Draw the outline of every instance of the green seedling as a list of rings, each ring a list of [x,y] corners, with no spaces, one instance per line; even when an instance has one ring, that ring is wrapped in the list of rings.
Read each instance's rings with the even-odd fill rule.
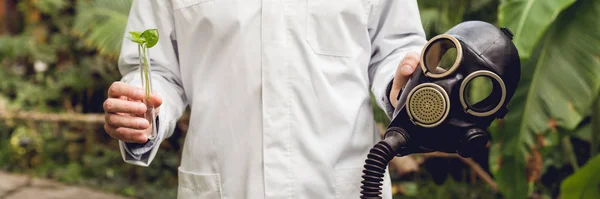
[[[159,39],[159,34],[157,29],[148,29],[142,32],[130,32],[131,36],[128,39],[138,44],[138,55],[140,63],[140,69],[141,75],[143,79],[144,84],[146,93],[145,94],[146,100],[149,100],[150,96],[150,82],[149,67],[147,53],[147,49],[151,48],[157,44]]]
[[[143,101],[147,107],[147,111],[144,117],[152,124],[156,115],[154,107],[150,102],[151,86],[151,73],[148,55],[147,53],[149,48],[151,48],[157,44],[159,39],[159,34],[157,29],[148,29],[142,32],[130,32],[131,36],[128,39],[138,44],[138,53],[140,72],[142,84],[145,90],[145,98]],[[156,126],[152,125],[153,130],[151,134],[149,135],[149,139],[154,139],[156,135]]]

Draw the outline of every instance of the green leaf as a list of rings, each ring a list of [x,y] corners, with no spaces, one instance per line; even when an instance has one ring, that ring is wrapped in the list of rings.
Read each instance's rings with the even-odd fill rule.
[[[130,40],[132,41],[140,44],[144,43],[144,41],[142,37],[141,38],[142,33],[140,32],[129,32],[131,35]]]
[[[525,157],[523,152],[517,152],[512,155],[507,155],[503,153],[504,149],[511,147],[517,147],[513,144],[506,146],[505,144],[493,144],[490,153],[490,169],[492,170],[500,191],[507,197],[504,198],[525,198],[528,193],[529,184],[528,186],[525,170]]]
[[[467,9],[472,12],[473,11],[478,11],[483,8],[489,5],[494,2],[491,0],[471,0],[470,3],[470,7]]]
[[[592,109],[593,114],[591,114],[592,124],[591,123],[590,134],[589,138],[590,146],[590,152],[591,156],[594,156],[599,152],[600,148],[599,143],[600,145],[600,99],[598,98],[596,99]],[[592,134],[591,132],[592,130],[593,132]]]
[[[146,46],[147,48],[151,48],[158,43],[159,38],[159,34],[157,29],[147,29],[149,30],[145,30],[140,37],[142,39],[146,41]]]
[[[508,27],[514,34],[514,42],[522,59],[527,59],[531,56],[532,51],[536,44],[541,38],[543,34],[561,12],[575,2],[575,0],[505,0],[500,5],[498,18],[500,26]]]
[[[404,195],[409,196],[417,196],[418,192],[418,184],[415,182],[404,182],[399,184],[404,188]]]
[[[68,1],[62,0],[39,0],[37,1],[33,1],[34,6],[38,9],[44,13],[49,14],[55,14],[57,13],[69,5]]]
[[[526,198],[537,176],[528,175],[536,172],[529,169],[526,166],[532,166],[532,157],[544,157],[544,153],[539,156],[534,155],[539,149],[545,147],[543,140],[545,132],[552,131],[557,128],[573,131],[589,113],[593,100],[598,94],[600,82],[600,19],[600,1],[594,0],[581,0],[574,4],[562,13],[551,26],[537,46],[529,61],[522,66],[522,77],[516,93],[509,106],[511,111],[504,119],[499,131],[493,135],[497,150],[499,160],[491,161],[494,175],[498,180],[499,188],[507,198]],[[535,18],[539,20],[546,20],[548,16],[541,15],[545,19]],[[521,40],[529,39],[526,37]]]
[[[592,128],[595,124],[594,123],[590,124],[589,123],[587,124],[582,125],[574,130],[571,134],[573,136],[580,139],[590,142],[592,142]]]
[[[560,196],[561,199],[572,199],[595,198],[600,198],[600,171],[600,154],[591,159],[579,170],[575,173],[564,180],[561,185]]]
[[[420,12],[422,19],[422,23],[427,35],[430,37],[444,32],[463,21],[464,17],[464,13],[468,10],[467,4],[469,4],[470,0],[442,1],[436,0],[419,0],[419,6]]]
[[[425,29],[427,33],[433,32],[435,22],[436,22],[439,17],[440,12],[436,9],[430,8],[426,8],[428,9],[421,9],[420,11],[420,15],[422,23],[423,28]]]
[[[129,11],[133,0],[105,1],[107,0],[92,0],[90,1],[77,1],[75,20],[71,31],[80,38],[82,38],[87,47],[97,49],[100,53],[114,58],[118,57],[125,32]]]

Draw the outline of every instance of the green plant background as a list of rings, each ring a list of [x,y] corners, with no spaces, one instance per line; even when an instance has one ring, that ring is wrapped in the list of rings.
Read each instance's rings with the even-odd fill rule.
[[[496,121],[488,130],[492,133],[493,142],[486,156],[473,158],[494,181],[498,187],[497,191],[478,177],[473,169],[457,158],[415,156],[419,163],[418,172],[402,173],[392,170],[395,195],[402,198],[600,198],[600,167],[598,154],[600,139],[600,21],[600,0],[418,0],[422,21],[429,38],[442,33],[462,21],[480,20],[507,27],[515,34],[514,41],[521,57],[522,75],[518,91],[508,107],[512,110],[504,119]],[[139,198],[172,198],[176,195],[177,167],[185,133],[187,118],[182,118],[173,137],[164,143],[153,164],[148,169],[123,163],[115,140],[104,134],[101,123],[34,120],[9,118],[6,113],[17,111],[26,111],[38,113],[67,113],[100,114],[109,84],[119,79],[116,62],[123,37],[131,0],[0,0],[4,6],[0,13],[0,116],[0,170],[53,179],[69,184],[88,186],[98,190]],[[376,119],[384,128],[389,121],[380,109],[374,108]],[[486,90],[472,90],[476,96]]]

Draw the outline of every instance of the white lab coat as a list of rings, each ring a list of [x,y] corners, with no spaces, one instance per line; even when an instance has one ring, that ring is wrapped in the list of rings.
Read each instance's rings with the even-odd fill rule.
[[[120,141],[121,152],[126,162],[142,166],[150,164],[158,150],[158,144],[171,135],[179,118],[187,105],[192,109],[179,172],[178,198],[245,199],[278,198],[325,199],[344,199],[359,198],[362,169],[368,150],[380,139],[373,116],[369,90],[373,91],[379,105],[390,115],[391,109],[386,93],[398,65],[408,51],[419,52],[426,42],[416,0],[135,0],[132,7],[126,31],[140,31],[151,28],[159,28],[160,42],[148,52],[151,59],[153,88],[163,99],[158,119],[158,139],[143,146],[130,146]],[[140,85],[136,43],[124,40],[119,65],[125,83]],[[391,198],[390,178],[385,176],[384,198]]]

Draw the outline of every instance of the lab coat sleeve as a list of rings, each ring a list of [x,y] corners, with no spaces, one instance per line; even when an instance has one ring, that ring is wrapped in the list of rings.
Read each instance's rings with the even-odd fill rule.
[[[176,123],[183,113],[187,104],[180,76],[179,64],[177,58],[177,51],[171,1],[159,0],[134,0],[129,15],[118,64],[120,73],[124,76],[120,81],[141,87],[141,76],[139,70],[138,49],[137,44],[126,39],[130,31],[143,31],[147,29],[156,28],[159,32],[159,42],[154,47],[149,48],[148,55],[150,61],[152,88],[162,99],[163,103],[160,107],[158,116],[155,122],[157,126],[157,137],[144,144],[136,144],[119,141],[120,150],[124,161],[131,164],[142,166],[148,166],[154,158],[157,152],[161,142],[170,137],[175,129]]]
[[[371,90],[376,100],[378,106],[384,110],[389,119],[392,117],[394,109],[389,99],[389,93],[396,69],[402,60],[408,52],[415,52],[420,54],[422,47],[427,43],[424,30],[422,26],[418,6],[416,0],[382,0],[377,4],[372,6],[373,11],[369,19],[369,33],[371,37],[372,45],[371,59],[368,70]]]

